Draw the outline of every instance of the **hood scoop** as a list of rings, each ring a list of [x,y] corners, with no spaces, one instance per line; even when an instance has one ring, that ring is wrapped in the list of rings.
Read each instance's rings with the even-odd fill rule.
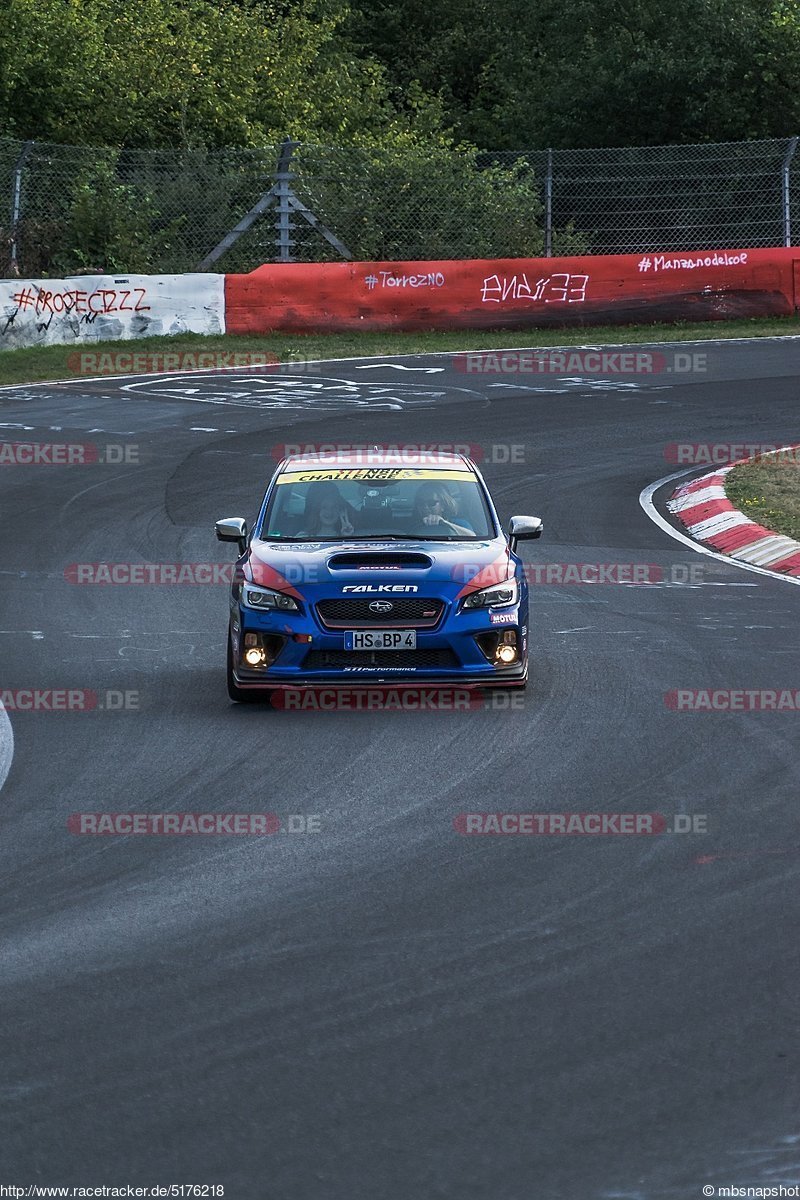
[[[328,569],[353,571],[362,570],[388,570],[427,569],[432,566],[432,560],[429,556],[419,552],[385,551],[380,552],[360,551],[356,552],[339,553],[332,555],[328,561]]]

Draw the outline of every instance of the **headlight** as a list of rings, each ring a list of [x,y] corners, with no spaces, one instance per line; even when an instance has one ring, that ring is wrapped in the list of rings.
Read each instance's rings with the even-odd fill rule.
[[[515,579],[511,580],[471,593],[463,600],[463,609],[506,607],[517,603],[519,595],[518,585]]]
[[[243,583],[240,590],[241,602],[244,606],[253,610],[298,610],[298,606],[295,600],[289,595],[266,588]]]

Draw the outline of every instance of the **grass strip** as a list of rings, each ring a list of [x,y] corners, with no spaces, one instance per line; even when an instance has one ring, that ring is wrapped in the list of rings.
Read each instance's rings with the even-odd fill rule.
[[[782,453],[766,454],[732,469],[725,477],[725,488],[728,499],[749,517],[769,530],[800,540],[800,449]]]

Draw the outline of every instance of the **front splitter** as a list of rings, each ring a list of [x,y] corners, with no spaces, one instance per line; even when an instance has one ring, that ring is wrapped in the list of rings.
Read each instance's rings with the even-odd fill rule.
[[[501,677],[470,676],[405,679],[382,675],[353,678],[338,676],[306,678],[289,681],[283,680],[245,681],[235,677],[236,687],[255,692],[290,691],[337,687],[352,689],[364,689],[378,687],[390,687],[394,689],[421,689],[461,688],[467,690],[491,690],[526,687],[527,679],[527,669],[521,673],[505,674]]]

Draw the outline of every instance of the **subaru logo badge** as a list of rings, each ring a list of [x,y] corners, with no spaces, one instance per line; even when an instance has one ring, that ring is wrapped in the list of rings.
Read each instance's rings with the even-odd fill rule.
[[[374,601],[369,604],[369,610],[374,613],[379,614],[386,614],[392,611],[394,607],[393,603],[386,601]]]

